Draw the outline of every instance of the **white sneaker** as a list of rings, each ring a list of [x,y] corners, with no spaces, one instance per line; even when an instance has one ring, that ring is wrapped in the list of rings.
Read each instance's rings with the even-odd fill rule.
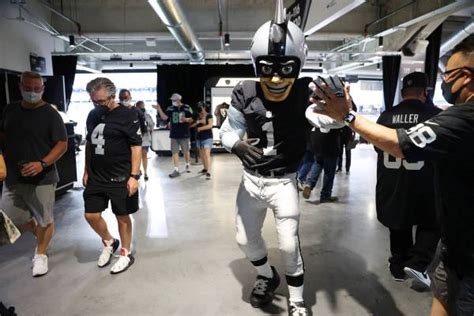
[[[431,282],[430,278],[427,273],[425,270],[425,272],[421,272],[411,268],[405,266],[404,271],[404,272],[417,283],[422,286],[428,288],[430,288]]]
[[[187,165],[185,167],[185,172],[187,173],[191,173],[190,167],[191,166]]]
[[[113,274],[117,274],[126,271],[134,262],[134,258],[130,252],[128,255],[121,255],[118,260],[112,267],[110,273]]]
[[[102,268],[110,264],[113,254],[115,253],[118,248],[120,243],[119,240],[115,239],[114,240],[111,246],[104,246],[104,247],[99,257],[98,262],[98,267]]]
[[[32,276],[34,277],[38,277],[44,275],[48,272],[48,259],[47,255],[39,254],[35,254],[34,258],[33,259],[33,263]]]
[[[304,302],[294,302],[290,301],[289,304],[289,315],[292,316],[304,316],[309,315],[308,310],[306,307]]]

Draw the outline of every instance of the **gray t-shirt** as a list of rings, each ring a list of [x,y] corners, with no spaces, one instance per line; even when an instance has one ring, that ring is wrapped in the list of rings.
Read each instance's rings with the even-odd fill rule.
[[[55,164],[51,165],[38,175],[33,177],[22,177],[20,171],[20,165],[25,162],[38,161],[45,157],[57,143],[59,141],[67,141],[67,136],[65,126],[62,119],[55,109],[49,103],[34,109],[27,109],[21,106],[20,101],[6,106],[4,110],[0,125],[0,131],[5,134],[5,144],[4,153],[7,169],[7,176],[6,181],[8,185],[20,183],[26,183],[40,185],[57,183],[59,179]]]

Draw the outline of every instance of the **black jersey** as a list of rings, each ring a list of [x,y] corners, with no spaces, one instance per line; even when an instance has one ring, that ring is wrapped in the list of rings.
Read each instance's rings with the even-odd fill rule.
[[[433,168],[431,161],[419,161],[396,158],[383,151],[376,149],[378,154],[376,194],[376,205],[378,220],[387,227],[394,229],[403,229],[420,223],[436,225],[436,216],[434,199]],[[412,99],[403,101],[398,105],[382,113],[376,123],[392,128],[400,128],[407,129],[431,118],[442,111],[434,106],[424,104],[420,101]]]
[[[243,81],[233,89],[231,105],[245,116],[247,127],[247,138],[256,139],[257,144],[254,146],[264,149],[266,161],[265,165],[253,171],[258,171],[262,173],[273,171],[285,173],[295,172],[304,154],[306,146],[306,136],[310,125],[305,116],[305,111],[309,103],[310,91],[308,87],[311,78],[302,78],[296,80],[288,97],[283,102],[272,102],[265,99],[260,83],[253,81]]]
[[[442,229],[442,238],[448,250],[443,255],[446,264],[460,273],[474,276],[474,150],[473,142],[474,136],[474,101],[465,104],[455,105],[442,112],[428,121],[417,125],[408,130],[401,129],[397,130],[398,138],[403,154],[407,157],[413,159],[432,159],[434,166],[434,179],[436,199],[436,207],[440,214],[440,221]]]
[[[135,111],[126,107],[120,106],[109,111],[105,111],[101,108],[93,109],[89,114],[87,120],[87,141],[90,142],[91,150],[90,173],[89,175],[90,181],[107,184],[123,179],[128,180],[131,173],[131,146],[137,146],[141,145],[141,138],[139,134],[139,120]]]

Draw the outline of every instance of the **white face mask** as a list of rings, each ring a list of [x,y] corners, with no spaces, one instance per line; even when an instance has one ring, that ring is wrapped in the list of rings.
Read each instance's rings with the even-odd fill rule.
[[[37,93],[33,91],[29,92],[22,89],[21,88],[21,93],[22,97],[26,102],[31,103],[37,103],[41,100],[43,92]]]
[[[128,107],[130,107],[131,103],[131,101],[122,101],[122,104]]]
[[[172,105],[178,105],[178,102],[176,101],[172,101]]]

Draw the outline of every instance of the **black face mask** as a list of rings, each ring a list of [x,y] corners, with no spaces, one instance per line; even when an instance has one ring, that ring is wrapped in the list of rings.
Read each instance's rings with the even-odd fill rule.
[[[145,108],[139,108],[141,112],[142,111],[144,114],[145,112]]]
[[[460,89],[456,92],[452,93],[452,88],[454,84],[460,76],[457,77],[450,82],[448,84],[447,82],[443,80],[441,87],[443,95],[443,96],[447,102],[451,104],[455,104],[455,102],[459,96],[463,87],[459,88]]]

